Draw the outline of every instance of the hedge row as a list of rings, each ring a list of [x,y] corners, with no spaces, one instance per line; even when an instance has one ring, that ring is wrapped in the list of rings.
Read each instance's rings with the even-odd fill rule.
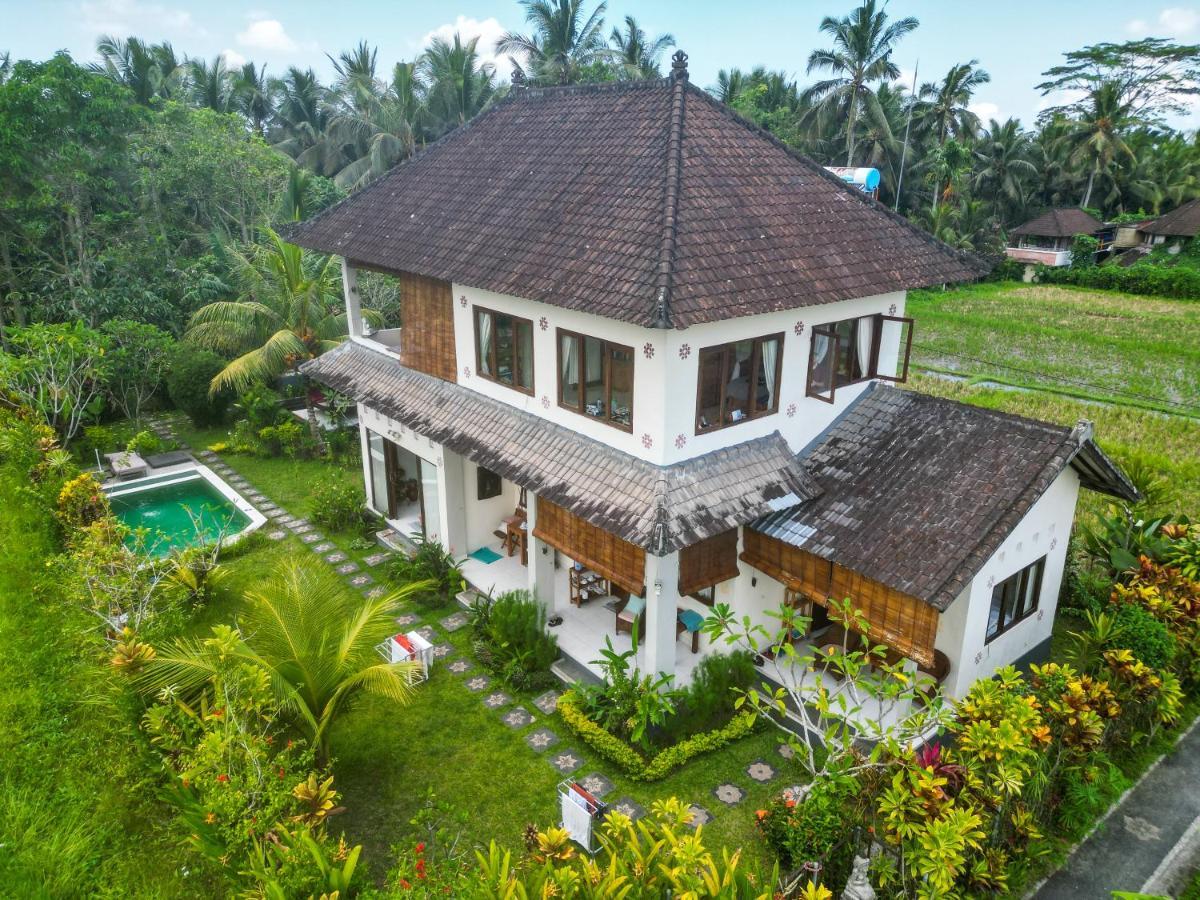
[[[720,729],[695,735],[664,749],[649,759],[632,746],[609,732],[591,719],[579,708],[574,692],[568,691],[558,699],[557,709],[570,729],[601,755],[621,768],[631,778],[637,781],[652,781],[659,780],[695,757],[724,747],[752,733],[756,725],[756,716],[751,713],[739,713],[727,724]]]
[[[1115,265],[1050,268],[1039,266],[1036,275],[1037,282],[1045,284],[1067,284],[1146,295],[1195,300],[1200,299],[1200,270],[1186,266],[1167,267],[1150,264],[1138,264],[1127,268]]]

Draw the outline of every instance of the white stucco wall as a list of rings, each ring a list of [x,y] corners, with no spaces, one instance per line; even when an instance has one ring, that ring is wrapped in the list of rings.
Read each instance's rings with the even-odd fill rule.
[[[935,646],[951,660],[951,669],[944,686],[948,694],[958,697],[964,694],[975,680],[991,676],[997,669],[1015,662],[1050,637],[1053,625],[1079,489],[1079,480],[1073,469],[1067,468],[1044,493],[954,602],[941,615]],[[1044,556],[1046,560],[1037,612],[988,643],[984,642],[993,586]]]
[[[466,553],[485,546],[498,550],[501,541],[494,534],[504,517],[514,515],[519,497],[519,488],[513,483],[506,480],[501,481],[501,492],[498,496],[482,500],[478,500],[478,466],[464,457],[462,461],[464,474],[463,484],[466,503]]]

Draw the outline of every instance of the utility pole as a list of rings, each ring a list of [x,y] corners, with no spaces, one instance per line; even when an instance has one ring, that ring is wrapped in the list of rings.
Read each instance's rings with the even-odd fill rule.
[[[898,213],[903,178],[912,117],[917,95],[917,79],[919,68],[919,58],[914,67],[913,86],[911,92],[900,165],[897,182],[894,211]]]

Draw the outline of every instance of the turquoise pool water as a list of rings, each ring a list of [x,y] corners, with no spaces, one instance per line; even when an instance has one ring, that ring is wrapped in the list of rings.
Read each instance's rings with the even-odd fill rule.
[[[146,544],[156,556],[163,556],[178,548],[211,542],[222,535],[227,537],[242,532],[250,523],[250,519],[225,497],[204,477],[197,475],[182,481],[137,488],[126,493],[119,489],[109,499],[115,516],[132,529],[148,529]]]

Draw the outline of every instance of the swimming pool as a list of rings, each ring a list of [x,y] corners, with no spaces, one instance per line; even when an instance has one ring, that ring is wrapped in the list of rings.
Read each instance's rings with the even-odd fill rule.
[[[261,525],[266,519],[206,467],[193,466],[174,472],[116,484],[106,490],[113,512],[117,519],[134,530],[146,529],[145,545],[155,557],[165,556],[174,549],[207,543],[220,538],[227,542]],[[132,544],[137,540],[131,535],[126,542]]]

